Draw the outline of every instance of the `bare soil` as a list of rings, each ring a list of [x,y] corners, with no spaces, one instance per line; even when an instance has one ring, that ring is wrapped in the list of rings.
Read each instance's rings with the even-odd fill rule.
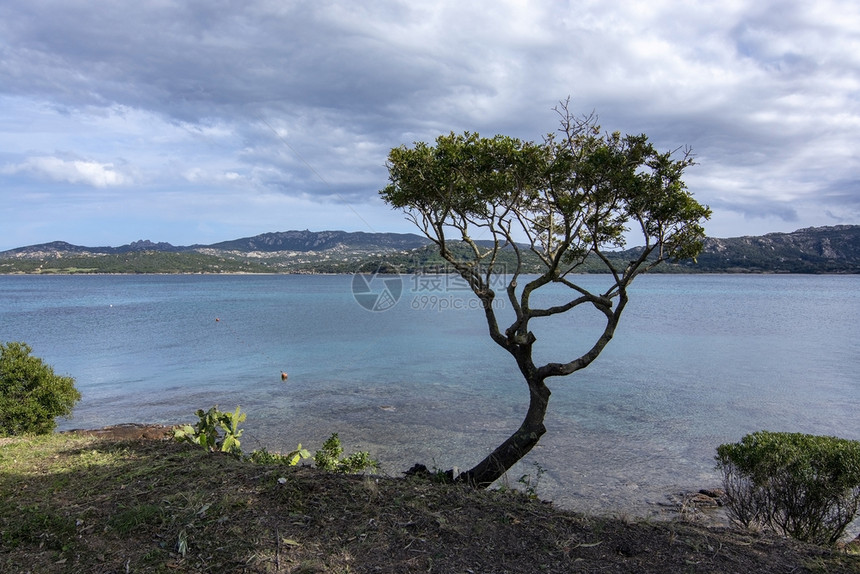
[[[0,571],[11,573],[237,572],[258,573],[393,573],[416,572],[469,573],[599,572],[622,573],[794,573],[813,572],[860,573],[860,557],[850,549],[825,549],[770,535],[678,521],[652,522],[590,516],[566,512],[517,492],[483,491],[423,479],[325,473],[309,467],[266,466],[168,440],[169,429],[123,425],[121,429],[6,440],[0,444]]]

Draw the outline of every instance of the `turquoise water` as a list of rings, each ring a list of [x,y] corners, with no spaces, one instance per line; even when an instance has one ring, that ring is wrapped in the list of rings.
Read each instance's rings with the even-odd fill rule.
[[[74,376],[83,396],[71,420],[60,420],[60,429],[97,427],[121,422],[192,422],[194,410],[217,404],[232,410],[238,403],[248,414],[244,447],[292,450],[299,441],[313,450],[332,432],[339,432],[347,449],[369,449],[393,476],[417,462],[441,468],[469,467],[510,434],[523,417],[528,396],[511,358],[490,341],[482,313],[461,285],[449,278],[403,277],[398,303],[385,311],[369,312],[354,299],[352,276],[165,276],[0,276],[0,341],[24,341],[59,373]],[[860,276],[708,275],[652,275],[638,279],[615,339],[589,369],[550,382],[552,392],[545,438],[510,476],[511,483],[538,463],[545,471],[538,492],[561,506],[587,511],[643,514],[643,503],[660,503],[672,492],[718,484],[712,461],[715,447],[759,429],[798,431],[860,439]],[[536,327],[538,359],[564,361],[593,343],[593,317],[583,313]],[[595,287],[607,281],[601,276],[584,276],[582,282]],[[376,278],[373,291],[385,288]]]

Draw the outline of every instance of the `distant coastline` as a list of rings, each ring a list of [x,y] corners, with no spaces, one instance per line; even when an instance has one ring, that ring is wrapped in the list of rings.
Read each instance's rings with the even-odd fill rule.
[[[307,230],[270,233],[208,245],[177,246],[145,240],[118,247],[87,247],[58,242],[28,246],[0,252],[0,274],[76,275],[81,274],[281,274],[287,273],[351,274],[372,266],[381,273],[446,272],[445,263],[427,239],[415,234],[369,233],[334,231],[313,232]],[[794,232],[731,238],[705,238],[702,252],[696,260],[660,265],[651,272],[670,273],[761,273],[860,274],[860,224],[800,229]],[[596,260],[586,262],[579,270],[585,273],[605,272],[605,268]],[[639,247],[613,253],[620,262],[638,255]],[[540,263],[524,258],[524,272],[537,271]],[[501,265],[514,266],[513,254],[502,253]]]

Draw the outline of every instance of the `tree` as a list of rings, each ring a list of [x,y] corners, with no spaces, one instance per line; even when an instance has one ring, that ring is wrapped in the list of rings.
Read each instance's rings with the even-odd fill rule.
[[[55,417],[70,415],[75,404],[82,397],[74,386],[74,378],[55,375],[53,369],[39,358],[30,355],[32,348],[26,344],[19,342],[10,342],[5,344],[0,343],[0,435],[17,435],[26,433],[45,434],[52,432],[56,426]]]
[[[536,445],[546,431],[544,420],[550,396],[547,379],[573,374],[592,363],[612,338],[628,300],[628,288],[635,277],[667,259],[693,258],[702,250],[703,223],[711,211],[694,200],[681,178],[686,168],[694,163],[689,149],[659,153],[645,136],[602,132],[595,115],[574,117],[566,100],[554,109],[560,118],[560,129],[537,144],[499,135],[489,139],[469,132],[439,136],[434,147],[423,142],[391,149],[388,159],[389,184],[379,193],[387,204],[400,209],[434,243],[440,254],[469,285],[481,302],[492,340],[512,355],[528,387],[530,400],[526,416],[518,429],[486,458],[455,478],[483,488],[489,486]],[[563,314],[581,306],[593,306],[605,322],[601,334],[586,353],[563,361],[536,365],[532,357],[537,338],[530,327],[532,322]],[[611,277],[611,287],[595,294],[575,282],[574,275],[587,258],[599,260]],[[532,296],[542,288],[552,284],[566,287],[567,301],[541,307],[532,305]],[[504,271],[504,298],[513,311],[513,320],[503,331],[494,306],[496,284]],[[626,246],[626,233],[634,233],[644,244],[636,259],[619,264],[610,251]],[[529,252],[540,260],[542,272],[534,278],[522,275],[523,260]],[[505,249],[514,251],[515,269],[502,269],[497,257]]]

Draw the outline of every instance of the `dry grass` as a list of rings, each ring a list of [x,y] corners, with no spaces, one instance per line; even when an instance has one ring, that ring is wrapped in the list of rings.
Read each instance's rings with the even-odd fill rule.
[[[0,446],[0,572],[138,573],[215,572],[281,573],[354,572],[532,573],[537,572],[833,572],[860,573],[860,557],[766,536],[677,522],[653,523],[585,516],[561,511],[516,493],[474,491],[461,486],[436,484],[423,479],[333,475],[309,468],[260,466],[227,455],[209,454],[190,445],[161,440],[119,440],[112,436],[57,435],[4,441]]]

